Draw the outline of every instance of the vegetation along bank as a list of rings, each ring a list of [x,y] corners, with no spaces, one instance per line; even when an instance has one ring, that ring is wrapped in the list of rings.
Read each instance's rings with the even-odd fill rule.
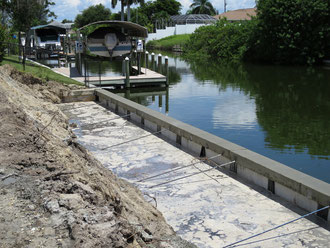
[[[175,35],[171,36],[158,40],[153,40],[148,42],[147,44],[147,48],[150,49],[162,50],[171,51],[179,49],[183,49],[183,48],[189,40],[190,38],[190,34],[184,34],[182,35]]]
[[[216,24],[202,27],[195,31],[191,36],[185,47],[185,57],[190,58],[225,60],[239,60],[260,62],[264,63],[287,64],[320,64],[324,60],[330,58],[330,0],[279,0],[275,1],[271,0],[261,0],[257,2],[257,16],[250,21],[233,22],[231,23],[225,20],[220,20]]]

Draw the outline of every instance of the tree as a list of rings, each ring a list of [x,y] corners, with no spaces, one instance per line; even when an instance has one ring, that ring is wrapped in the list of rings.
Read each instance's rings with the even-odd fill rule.
[[[182,7],[180,3],[178,1],[174,0],[157,0],[155,1],[149,1],[137,8],[137,9],[138,10],[133,12],[133,21],[136,21],[136,12],[138,12],[139,24],[146,26],[151,24],[151,25],[158,19],[169,19],[170,16],[180,14],[180,11]],[[141,20],[145,20],[140,22],[140,21]],[[147,20],[147,23],[144,22]]]
[[[144,0],[126,0],[127,4],[127,21],[130,21],[131,20],[130,5],[135,4],[141,3],[139,4],[143,5],[144,4]]]
[[[49,6],[56,4],[49,0],[13,0],[7,1],[2,0],[6,3],[6,10],[11,20],[14,30],[27,32],[32,26],[43,24],[47,23],[48,18],[52,17],[56,17],[54,13],[50,11]]]
[[[73,23],[73,21],[72,20],[64,19],[62,21],[63,24],[68,23]]]
[[[125,0],[119,0],[121,3],[121,21],[122,21],[126,20],[124,18],[124,12]],[[118,2],[118,0],[111,0],[112,9],[113,8],[115,8]]]
[[[91,23],[99,21],[110,20],[111,16],[111,12],[110,9],[106,8],[101,4],[97,4],[99,5],[94,5],[84,10],[83,10],[82,14],[78,14],[75,19],[75,27],[79,28]]]
[[[209,0],[193,0],[193,2],[190,6],[190,7],[192,10],[192,14],[203,14],[214,15],[216,14],[216,10],[214,8],[212,4]]]
[[[257,29],[254,49],[249,52],[249,56],[257,60],[265,61],[274,63],[291,64],[311,64],[320,63],[326,56],[330,57],[330,0],[273,0],[259,0],[257,4],[257,17],[259,24]]]

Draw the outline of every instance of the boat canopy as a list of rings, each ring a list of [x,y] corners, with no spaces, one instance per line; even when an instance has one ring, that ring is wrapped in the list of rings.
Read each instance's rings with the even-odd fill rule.
[[[47,29],[53,29],[57,30],[60,34],[65,34],[67,29],[68,29],[68,26],[64,24],[63,24],[55,21],[49,24],[36,26],[30,28],[30,30],[34,30]]]
[[[112,28],[119,29],[124,28],[127,34],[128,35],[132,37],[139,37],[146,38],[148,35],[147,28],[135,23],[124,21],[99,21],[97,22],[91,23],[80,28],[79,31],[80,31],[90,26],[95,25],[107,24],[108,26]]]

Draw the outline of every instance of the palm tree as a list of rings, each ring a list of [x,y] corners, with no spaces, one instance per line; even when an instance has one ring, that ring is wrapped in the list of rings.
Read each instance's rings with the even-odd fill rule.
[[[127,4],[127,21],[130,21],[131,16],[130,9],[130,5],[135,4],[139,4],[137,3],[144,4],[144,0],[126,0]]]
[[[216,11],[213,6],[209,0],[193,0],[193,2],[190,6],[190,7],[192,10],[192,14],[202,14],[215,15],[216,13]]]
[[[124,7],[126,2],[124,1],[126,0],[119,0],[121,3],[121,21],[124,21]],[[111,0],[112,9],[113,8],[115,8],[118,2],[118,0]]]

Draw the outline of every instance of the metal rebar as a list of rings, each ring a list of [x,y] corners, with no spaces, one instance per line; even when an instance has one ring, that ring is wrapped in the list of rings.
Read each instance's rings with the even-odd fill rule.
[[[178,167],[174,169],[157,174],[153,176],[148,177],[143,179],[141,179],[135,182],[140,182],[147,181],[147,180],[155,178],[163,175],[168,174],[172,172],[180,170],[194,165],[200,163],[205,162],[202,159],[201,160],[187,165]],[[221,154],[208,158],[204,159],[205,160],[211,159],[221,156]]]
[[[320,209],[316,210],[304,215],[292,220],[285,223],[281,224],[269,229],[259,233],[243,239],[230,244],[223,247],[224,248],[231,247],[235,247],[236,244],[246,241],[250,239],[261,235],[266,233],[284,226],[299,220],[303,218],[305,218],[311,215],[324,210],[330,208],[330,205],[327,206]]]
[[[203,173],[219,168],[232,163],[235,163],[235,161],[232,161],[224,164],[218,165],[209,169],[198,172],[185,176],[178,178],[168,181],[158,184],[157,184],[153,186],[148,187],[150,188],[154,188],[160,186],[176,181],[190,177]]]
[[[118,146],[128,143],[130,143],[130,142],[145,138],[146,137],[157,134],[163,132],[161,131],[156,131],[158,132],[151,133],[147,135],[139,137],[140,138],[137,138],[130,140],[117,144],[107,147],[100,149],[101,150],[105,150]]]

